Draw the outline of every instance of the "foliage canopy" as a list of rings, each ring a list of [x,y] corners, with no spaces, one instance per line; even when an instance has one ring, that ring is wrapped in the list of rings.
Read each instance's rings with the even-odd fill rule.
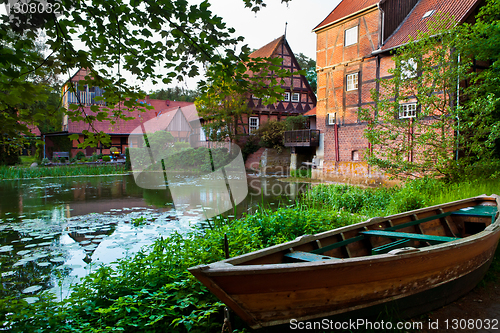
[[[245,90],[255,81],[244,72],[255,69],[259,71],[269,65],[267,61],[248,59],[249,48],[244,45],[239,52],[234,50],[244,39],[234,36],[234,29],[227,26],[220,17],[213,13],[207,0],[193,6],[185,0],[129,1],[112,1],[98,0],[90,2],[83,1],[61,0],[60,17],[47,12],[21,15],[2,16],[0,23],[0,92],[0,124],[13,138],[30,132],[24,124],[27,120],[35,126],[45,115],[41,112],[30,118],[22,105],[44,100],[43,89],[29,77],[34,74],[44,74],[53,63],[58,61],[58,71],[69,79],[71,74],[81,68],[91,69],[89,74],[78,87],[70,86],[73,91],[86,85],[104,88],[103,100],[107,103],[105,108],[91,107],[92,114],[85,113],[81,105],[75,105],[65,112],[72,121],[84,121],[90,124],[91,130],[86,133],[85,145],[104,141],[108,137],[102,132],[98,132],[91,126],[94,121],[108,120],[113,124],[119,119],[129,119],[128,110],[145,108],[135,101],[145,96],[139,86],[132,86],[124,73],[129,73],[139,80],[150,79],[153,83],[179,81],[199,75],[202,67],[210,64],[214,78],[237,81],[238,89]],[[42,28],[45,33],[48,49],[42,58],[34,47],[37,34]],[[263,0],[242,0],[244,6],[256,12],[266,5]]]

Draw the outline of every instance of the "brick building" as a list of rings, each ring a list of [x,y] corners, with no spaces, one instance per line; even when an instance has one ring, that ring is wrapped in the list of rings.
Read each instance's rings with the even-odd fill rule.
[[[382,174],[374,170],[362,159],[369,146],[368,140],[364,136],[365,125],[358,117],[358,109],[374,104],[371,98],[371,90],[380,90],[378,80],[390,77],[389,69],[394,67],[391,51],[406,43],[412,38],[417,37],[419,32],[427,30],[427,23],[438,13],[449,14],[459,23],[473,19],[482,0],[344,0],[313,30],[317,35],[318,104],[316,110],[317,129],[321,130],[320,145],[316,152],[318,165],[323,177],[345,180],[362,180],[383,178]],[[401,109],[405,118],[414,116],[415,102]]]

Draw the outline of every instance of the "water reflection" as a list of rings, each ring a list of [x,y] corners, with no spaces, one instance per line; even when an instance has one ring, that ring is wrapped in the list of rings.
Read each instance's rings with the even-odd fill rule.
[[[2,274],[2,286],[1,295],[34,296],[41,289],[51,289],[58,293],[67,293],[71,283],[75,283],[98,263],[107,264],[139,250],[142,246],[150,244],[160,236],[165,236],[175,231],[184,232],[192,225],[204,221],[202,200],[211,200],[211,188],[194,198],[192,190],[180,199],[182,203],[174,208],[172,196],[169,190],[143,189],[136,185],[131,175],[107,177],[87,177],[7,181],[0,182],[0,268]],[[288,205],[296,199],[299,193],[307,188],[306,184],[281,182],[274,178],[255,177],[248,177],[248,195],[244,201],[224,214],[231,217],[254,211],[260,206],[269,207]],[[67,277],[62,280],[56,276]],[[57,285],[62,281],[62,286]]]

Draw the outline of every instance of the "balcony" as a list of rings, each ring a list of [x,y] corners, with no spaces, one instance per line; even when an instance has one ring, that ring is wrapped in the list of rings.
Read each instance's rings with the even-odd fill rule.
[[[319,142],[320,130],[307,129],[304,130],[285,131],[284,136],[284,147],[315,147],[319,146]]]

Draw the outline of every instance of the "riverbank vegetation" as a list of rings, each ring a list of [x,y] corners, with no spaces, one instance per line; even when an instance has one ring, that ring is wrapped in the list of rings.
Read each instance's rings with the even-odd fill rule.
[[[98,175],[102,175],[123,174],[128,172],[122,164],[113,164],[94,165],[66,165],[46,167],[36,167],[32,168],[28,167],[24,167],[0,166],[0,180],[17,179],[24,179],[48,177],[62,177],[75,176]]]
[[[32,304],[13,298],[0,300],[0,324],[12,332],[108,332],[116,331],[131,332],[220,332],[223,321],[222,309],[224,305],[186,271],[188,267],[224,259],[223,240],[226,234],[229,241],[229,255],[232,257],[293,239],[304,234],[311,234],[362,221],[375,215],[386,215],[485,193],[494,193],[498,187],[499,179],[493,178],[485,180],[472,180],[459,183],[448,183],[433,179],[423,179],[410,181],[399,187],[371,189],[344,185],[315,185],[297,204],[281,207],[276,210],[262,208],[254,214],[231,220],[220,217],[210,221],[203,227],[196,227],[186,234],[175,233],[165,238],[158,239],[154,245],[143,249],[134,255],[120,260],[114,265],[99,267],[75,286],[70,296],[59,302],[48,292],[39,295],[39,301]],[[235,333],[245,331],[245,325],[234,318]],[[498,272],[498,255],[492,268]]]

